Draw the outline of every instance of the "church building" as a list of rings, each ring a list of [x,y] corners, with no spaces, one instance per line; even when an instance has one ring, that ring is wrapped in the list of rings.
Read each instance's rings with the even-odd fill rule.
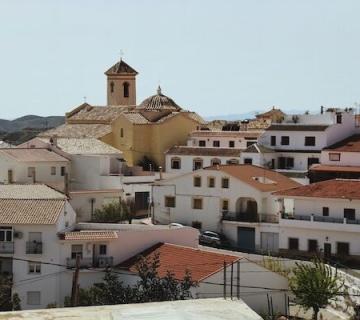
[[[188,134],[199,128],[205,121],[194,112],[184,110],[171,98],[163,94],[160,87],[157,88],[156,94],[149,97],[138,105],[136,101],[136,77],[138,73],[122,59],[105,72],[107,79],[107,106],[93,106],[88,103],[84,103],[66,114],[66,123],[56,128],[44,132],[39,136],[46,137],[56,136],[60,138],[67,137],[94,137],[122,151],[129,165],[136,165],[144,163],[144,157],[151,160],[158,166],[165,166],[165,152],[172,146],[186,144]]]

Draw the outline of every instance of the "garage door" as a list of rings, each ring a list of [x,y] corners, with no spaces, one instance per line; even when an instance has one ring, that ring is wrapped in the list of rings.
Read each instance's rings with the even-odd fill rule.
[[[242,227],[238,227],[238,248],[242,251],[247,251],[251,252],[255,251],[255,228]]]
[[[261,238],[261,249],[265,251],[276,252],[278,252],[279,248],[279,234],[277,233],[265,232],[261,232],[260,236]]]

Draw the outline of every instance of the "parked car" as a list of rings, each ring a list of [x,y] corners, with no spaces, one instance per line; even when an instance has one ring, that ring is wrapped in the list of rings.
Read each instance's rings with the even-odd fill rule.
[[[205,231],[200,235],[199,239],[199,243],[201,244],[213,246],[217,247],[221,246],[221,239],[220,235],[215,232],[209,231]]]
[[[169,225],[170,229],[172,227],[183,227],[183,225],[179,223],[170,223]]]

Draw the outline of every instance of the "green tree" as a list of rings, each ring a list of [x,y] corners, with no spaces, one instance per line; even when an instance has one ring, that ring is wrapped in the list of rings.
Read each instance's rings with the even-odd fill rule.
[[[105,223],[117,223],[122,222],[129,219],[129,214],[128,209],[126,203],[122,200],[118,200],[120,201],[115,201],[104,205],[99,209],[95,210],[92,218],[92,222]]]
[[[21,310],[20,299],[18,295],[16,293],[11,296],[12,288],[12,280],[11,276],[4,275],[0,275],[0,311],[4,311]]]
[[[296,301],[307,310],[312,308],[314,313],[312,318],[317,319],[320,308],[324,308],[329,304],[330,300],[334,300],[338,295],[342,294],[343,286],[343,282],[334,273],[330,267],[319,260],[316,260],[311,264],[296,263],[296,267],[293,271],[294,274],[289,283],[290,287],[296,298]]]

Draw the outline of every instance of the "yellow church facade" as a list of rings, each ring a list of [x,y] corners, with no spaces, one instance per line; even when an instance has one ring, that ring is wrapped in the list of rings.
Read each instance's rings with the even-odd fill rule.
[[[186,144],[189,133],[198,129],[205,121],[196,113],[184,110],[171,99],[162,93],[160,86],[155,95],[151,96],[138,105],[136,103],[136,78],[137,72],[122,60],[121,60],[105,72],[107,79],[107,106],[95,106],[85,103],[66,114],[66,123],[60,127],[44,132],[41,136],[74,137],[94,137],[122,151],[129,165],[138,165],[146,157],[159,166],[165,167],[165,152],[172,146]]]

